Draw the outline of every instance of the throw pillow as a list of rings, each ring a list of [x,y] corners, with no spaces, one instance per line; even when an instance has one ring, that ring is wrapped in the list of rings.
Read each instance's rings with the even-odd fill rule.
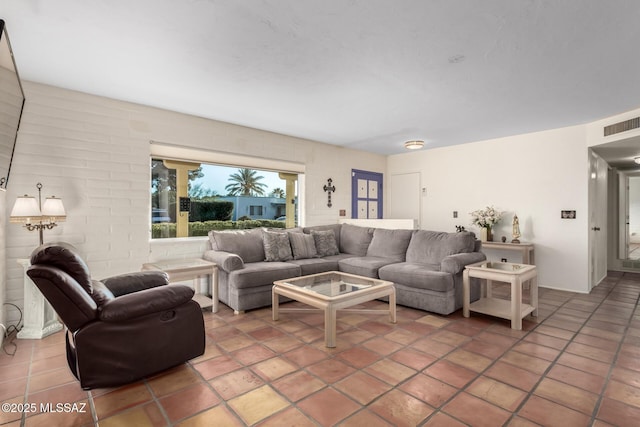
[[[319,257],[321,257],[340,254],[336,243],[335,234],[332,230],[320,231],[312,230],[311,235],[313,236],[315,245]]]
[[[316,249],[314,237],[312,235],[295,232],[289,232],[289,239],[291,244],[293,256],[294,259],[301,259],[314,258],[318,256],[317,250]]]
[[[265,257],[265,261],[287,261],[293,259],[288,233],[264,231],[263,237]]]

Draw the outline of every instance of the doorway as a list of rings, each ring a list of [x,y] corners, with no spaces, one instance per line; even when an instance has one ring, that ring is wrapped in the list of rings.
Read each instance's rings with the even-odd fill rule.
[[[352,218],[363,219],[379,219],[383,218],[382,190],[383,174],[375,172],[371,172],[352,169]]]

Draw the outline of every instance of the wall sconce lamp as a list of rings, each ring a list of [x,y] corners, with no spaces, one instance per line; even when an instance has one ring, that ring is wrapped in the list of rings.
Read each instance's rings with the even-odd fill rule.
[[[332,192],[335,192],[336,188],[332,184],[332,180],[330,177],[327,181],[327,185],[323,185],[323,190],[328,193],[328,201],[327,205],[328,207],[332,207],[331,196]]]
[[[47,197],[43,206],[41,198],[42,183],[38,183],[36,186],[38,190],[38,200],[34,197],[26,195],[17,198],[12,210],[9,218],[11,223],[21,223],[27,230],[31,231],[38,230],[40,245],[43,245],[43,229],[51,229],[56,226],[58,222],[64,222],[66,219],[66,213],[61,199],[54,197],[56,196]]]

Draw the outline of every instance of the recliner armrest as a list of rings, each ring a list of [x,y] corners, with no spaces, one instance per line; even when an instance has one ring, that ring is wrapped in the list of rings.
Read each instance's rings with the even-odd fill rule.
[[[448,256],[443,259],[441,263],[441,271],[446,272],[453,274],[459,273],[463,271],[466,265],[486,260],[486,255],[481,252],[470,252],[468,253],[461,253]]]
[[[230,272],[244,268],[244,263],[242,259],[239,255],[232,253],[224,251],[214,250],[209,250],[204,252],[203,258],[209,261],[216,263],[218,267],[226,272]]]
[[[195,291],[186,285],[174,284],[152,288],[120,296],[111,300],[100,306],[98,315],[101,320],[108,322],[119,322],[145,315],[155,313],[173,308],[185,303],[191,300]]]
[[[168,276],[165,272],[159,271],[144,271],[118,275],[102,280],[102,283],[113,293],[115,297],[136,292],[147,289],[167,285],[169,282]]]

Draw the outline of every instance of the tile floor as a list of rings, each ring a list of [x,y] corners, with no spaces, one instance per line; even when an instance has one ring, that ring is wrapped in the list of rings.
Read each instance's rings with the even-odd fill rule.
[[[399,306],[397,325],[389,324],[386,317],[342,313],[338,318],[338,348],[324,348],[321,314],[283,314],[280,321],[273,322],[268,307],[236,316],[224,305],[218,314],[205,313],[208,344],[204,356],[154,377],[121,388],[82,391],[66,366],[62,332],[40,340],[17,340],[16,356],[0,355],[0,401],[36,407],[36,413],[0,412],[1,426],[246,426],[504,426],[637,426],[640,421],[640,274],[613,273],[589,295],[540,289],[540,315],[536,321],[525,321],[524,331],[511,331],[508,322],[476,314],[465,320],[460,311],[445,317]],[[40,403],[69,403],[68,411],[39,413]]]

